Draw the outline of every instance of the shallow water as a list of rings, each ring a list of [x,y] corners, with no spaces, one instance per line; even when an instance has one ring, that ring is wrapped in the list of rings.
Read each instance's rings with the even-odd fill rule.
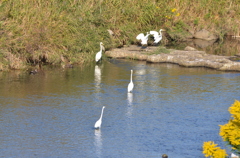
[[[228,109],[235,99],[240,100],[239,89],[240,73],[225,72],[202,68],[185,68],[170,64],[148,64],[139,61],[117,60],[108,60],[98,66],[92,65],[70,69],[46,69],[41,73],[34,75],[18,72],[0,73],[0,105],[0,134],[1,145],[0,152],[0,157],[19,157],[23,158],[34,157],[72,157],[137,157],[141,158],[152,157],[159,157],[163,154],[167,154],[171,158],[203,158],[202,145],[204,141],[213,141],[225,149],[225,144],[219,134],[219,126],[227,123],[230,117]],[[93,126],[100,116],[102,106],[106,106],[103,116],[102,130],[95,130]],[[132,94],[127,94],[127,86],[129,82],[131,69],[133,69],[133,75],[134,89]]]

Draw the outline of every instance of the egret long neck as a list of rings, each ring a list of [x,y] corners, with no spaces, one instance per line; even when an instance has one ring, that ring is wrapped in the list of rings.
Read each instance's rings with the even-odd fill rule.
[[[147,36],[146,34],[145,38],[149,38],[147,37],[150,35],[147,31]]]
[[[132,82],[132,75],[133,71],[131,70],[130,82]]]
[[[103,47],[100,43],[100,51],[102,54]]]
[[[101,116],[100,117],[100,121],[102,119],[104,108],[102,108]]]
[[[162,36],[161,30],[162,31],[161,29],[159,32],[160,36]]]

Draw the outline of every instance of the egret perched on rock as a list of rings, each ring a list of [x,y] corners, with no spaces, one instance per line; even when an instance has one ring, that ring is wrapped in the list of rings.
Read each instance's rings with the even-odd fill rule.
[[[140,33],[136,38],[137,40],[141,40],[141,42],[142,48],[146,48],[148,44],[147,43],[149,34],[150,35],[148,31],[145,37],[143,33]]]
[[[128,85],[128,93],[131,93],[134,87],[134,85],[132,79],[133,70],[131,70],[130,83]]]
[[[101,115],[98,121],[97,120],[94,126],[97,130],[98,129],[101,128],[102,120],[103,113],[105,106],[103,106],[102,109]]]
[[[105,50],[104,46],[102,45],[104,45],[101,41],[100,44],[100,51],[96,54],[95,59],[96,63],[100,61],[102,57],[102,51]]]
[[[153,45],[158,45],[159,43],[162,39],[162,35],[161,31],[164,31],[161,29],[160,28],[159,32],[155,31],[150,31],[150,34],[154,36],[154,41]]]

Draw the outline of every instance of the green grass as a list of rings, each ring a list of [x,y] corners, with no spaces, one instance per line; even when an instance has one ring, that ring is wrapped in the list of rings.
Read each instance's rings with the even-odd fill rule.
[[[94,61],[94,55],[99,49],[99,42],[103,42],[107,49],[121,46],[125,44],[127,45],[134,44],[136,35],[141,32],[146,32],[150,30],[158,30],[163,27],[171,36],[173,40],[180,40],[188,34],[188,30],[198,30],[204,28],[215,33],[221,37],[227,32],[231,31],[236,33],[240,31],[238,20],[240,17],[240,5],[239,0],[202,0],[198,1],[184,0],[167,0],[163,1],[143,0],[101,0],[97,1],[93,0],[69,0],[65,1],[59,0],[50,0],[46,1],[42,0],[0,0],[0,49],[16,55],[20,59],[29,64],[35,64],[42,62],[49,64],[60,64],[62,55],[73,64],[77,64]],[[113,36],[110,36],[107,30],[113,31]]]
[[[163,53],[164,54],[168,54],[172,51],[169,49],[164,48],[166,47],[160,46],[156,49],[156,50],[152,52],[147,52],[143,54],[151,55],[155,55]]]

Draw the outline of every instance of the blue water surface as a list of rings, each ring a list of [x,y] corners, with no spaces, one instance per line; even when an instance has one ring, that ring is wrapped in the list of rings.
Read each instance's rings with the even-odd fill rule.
[[[97,65],[93,64],[83,67],[75,67],[71,69],[45,69],[43,74],[30,75],[15,72],[13,73],[1,74],[0,98],[1,102],[0,121],[0,136],[1,144],[0,157],[23,158],[35,157],[44,158],[77,158],[81,157],[102,158],[122,158],[135,157],[140,158],[159,157],[163,154],[167,154],[171,158],[203,158],[202,149],[203,142],[212,141],[229,152],[228,148],[219,135],[219,126],[227,123],[230,118],[228,108],[234,103],[235,99],[240,100],[239,89],[240,73],[232,72],[225,72],[202,68],[186,68],[171,64],[149,64],[144,62],[112,59]],[[95,130],[93,126],[100,116],[102,106],[106,106],[103,115],[102,126],[101,130]],[[133,93],[127,93],[127,86],[130,81],[130,69],[133,69],[133,76],[134,88]]]

